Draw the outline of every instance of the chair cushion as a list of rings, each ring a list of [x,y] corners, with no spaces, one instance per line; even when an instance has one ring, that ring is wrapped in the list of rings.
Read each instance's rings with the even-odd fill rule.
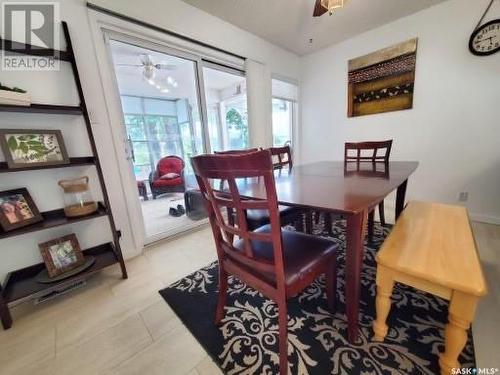
[[[257,228],[265,225],[270,222],[269,214],[267,210],[247,210],[247,218],[250,228]],[[285,215],[292,214],[299,211],[297,208],[293,207],[280,205],[278,208],[281,217]]]
[[[153,187],[175,186],[176,186],[184,184],[183,183],[183,181],[181,177],[176,177],[178,178],[168,179],[158,179],[153,181],[152,184]]]
[[[173,172],[168,172],[170,173],[166,173],[166,174],[161,176],[160,179],[165,179],[169,180],[170,179],[174,179],[180,177],[180,174]]]
[[[336,256],[335,253],[338,247],[336,243],[327,239],[289,230],[282,230],[282,238],[285,268],[285,276],[286,284],[290,285],[295,283],[316,268],[322,265],[324,261],[328,261],[330,257]],[[272,244],[268,242],[252,241],[253,252],[256,257],[267,260],[273,260],[274,256]],[[274,274],[265,272],[259,273],[254,270],[250,271],[262,277],[267,281],[274,284],[275,280]],[[268,233],[272,230],[270,224],[259,228],[254,232]],[[237,240],[234,246],[237,249],[243,251],[244,247],[244,240]]]
[[[158,176],[163,176],[167,174],[168,173],[176,173],[180,175],[181,174],[183,169],[184,169],[184,162],[181,158],[175,157],[165,157],[161,159],[160,159],[157,165],[157,168]]]

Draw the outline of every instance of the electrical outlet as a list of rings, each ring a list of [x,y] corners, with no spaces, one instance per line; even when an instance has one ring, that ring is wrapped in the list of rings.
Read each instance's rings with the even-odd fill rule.
[[[458,195],[458,201],[463,202],[469,201],[468,200],[468,192],[460,192]]]

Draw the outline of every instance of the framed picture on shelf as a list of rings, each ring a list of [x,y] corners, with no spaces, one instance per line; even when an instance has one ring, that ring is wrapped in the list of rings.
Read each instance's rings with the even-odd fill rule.
[[[0,225],[6,232],[36,223],[42,221],[43,218],[28,191],[26,188],[19,188],[0,192]]]
[[[85,261],[83,254],[75,234],[71,234],[43,243],[39,244],[39,247],[48,272],[49,277],[55,277],[82,265]]]
[[[53,165],[68,164],[69,159],[62,135],[61,130],[45,130],[25,129],[21,130],[13,129],[0,129],[0,146],[3,152],[9,168],[21,168]]]

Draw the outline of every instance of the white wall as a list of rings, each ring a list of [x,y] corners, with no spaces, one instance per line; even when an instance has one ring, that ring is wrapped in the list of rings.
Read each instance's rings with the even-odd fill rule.
[[[322,160],[343,160],[343,142],[348,141],[394,139],[392,158],[396,160],[416,160],[420,162],[419,170],[409,179],[408,198],[456,203],[458,192],[469,191],[468,207],[474,219],[500,222],[500,105],[500,53],[487,57],[475,57],[467,49],[470,34],[490,0],[450,0],[443,3],[350,39],[344,42],[303,58],[301,76],[302,118],[302,157],[304,162]],[[347,60],[354,58],[414,37],[419,37],[415,83],[414,108],[410,110],[352,118],[347,118]],[[500,5],[497,1],[487,18],[500,15]]]
[[[61,19],[68,22],[85,95],[91,114],[96,139],[117,226],[123,232],[122,245],[125,257],[137,255],[142,250],[133,235],[141,232],[140,228],[131,228],[130,215],[136,215],[136,208],[125,199],[127,189],[136,189],[123,184],[127,179],[121,174],[119,166],[125,163],[125,151],[121,145],[115,146],[112,127],[120,127],[121,123],[110,123],[109,111],[103,99],[119,93],[104,92],[95,53],[84,0],[66,0],[60,3]],[[299,58],[269,43],[178,0],[159,1],[155,0],[131,1],[115,0],[111,1],[95,1],[100,5],[206,42],[261,62],[269,78],[274,73],[297,79],[299,75]],[[105,218],[71,226],[48,230],[0,241],[0,281],[8,271],[42,261],[36,244],[75,231],[84,248],[108,240],[108,231],[104,228]],[[95,174],[91,167],[74,169],[58,169],[51,172],[25,172],[14,174],[3,174],[0,179],[0,190],[28,186],[41,211],[62,207],[62,196],[57,185],[57,180],[89,173],[94,182],[94,190],[99,198]],[[77,99],[69,70],[60,73],[13,73],[0,72],[0,81],[5,84],[26,87],[33,94],[33,101],[62,104],[77,104]],[[88,155],[90,149],[85,140],[84,124],[81,118],[49,116],[1,114],[0,127],[29,128],[61,128],[71,156]],[[254,126],[270,126],[270,124],[258,124]],[[96,43],[104,43],[101,37]],[[263,111],[262,107],[253,110]],[[263,117],[258,113],[256,118]]]

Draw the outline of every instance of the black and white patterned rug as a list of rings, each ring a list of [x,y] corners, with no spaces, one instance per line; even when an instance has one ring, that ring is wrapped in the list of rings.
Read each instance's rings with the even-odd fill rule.
[[[444,349],[444,326],[447,321],[447,302],[439,298],[400,284],[395,285],[391,310],[388,320],[389,332],[383,344],[372,341],[372,324],[375,314],[374,302],[376,289],[375,282],[376,269],[375,254],[390,229],[376,225],[375,240],[372,244],[365,244],[365,253],[362,277],[362,294],[360,308],[360,335],[356,344],[350,344],[347,339],[347,327],[345,311],[345,250],[345,222],[337,221],[333,227],[333,239],[339,243],[338,268],[337,309],[333,315],[327,307],[323,276],[319,278],[301,294],[288,302],[289,373],[294,374],[419,374],[439,374],[438,353]],[[230,279],[225,319],[220,327],[213,325],[218,289],[218,266],[216,261],[159,292],[225,374],[273,374],[278,372],[278,321],[276,304],[235,278]],[[469,340],[459,360],[462,366],[467,368],[476,367],[472,338],[469,331]],[[315,227],[315,234],[327,237],[320,224]]]

